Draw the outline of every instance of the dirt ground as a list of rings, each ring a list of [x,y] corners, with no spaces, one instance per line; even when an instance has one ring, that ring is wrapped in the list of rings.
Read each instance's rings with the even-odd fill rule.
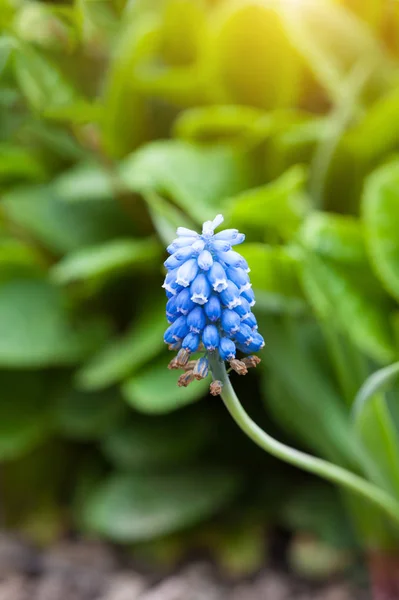
[[[211,564],[205,561],[195,561],[185,565],[174,573],[163,577],[153,573],[140,571],[108,545],[84,541],[63,542],[48,550],[41,551],[10,535],[0,534],[0,600],[368,600],[367,596],[352,590],[346,582],[335,582],[318,586],[307,584],[278,571],[266,570],[249,581],[237,583],[227,582],[220,577]]]

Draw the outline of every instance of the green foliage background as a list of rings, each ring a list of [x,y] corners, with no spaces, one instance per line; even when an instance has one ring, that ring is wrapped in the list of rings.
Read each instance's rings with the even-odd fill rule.
[[[373,393],[356,416],[351,408],[358,389],[372,372],[398,360],[399,310],[399,3],[394,0],[261,0],[84,0],[66,1],[0,0],[0,450],[3,523],[46,543],[72,528],[135,546],[145,557],[175,558],[187,542],[213,548],[225,566],[236,572],[256,567],[263,559],[264,529],[277,522],[338,547],[351,547],[356,539],[367,546],[397,547],[397,532],[372,508],[312,481],[266,457],[241,435],[215,399],[206,398],[206,382],[178,389],[163,346],[164,298],[161,290],[163,250],[179,224],[194,227],[219,212],[248,235],[243,251],[251,266],[259,320],[267,343],[260,372],[236,383],[243,402],[261,424],[281,438],[359,473],[399,497],[398,391],[393,382],[386,392]],[[353,538],[348,534],[347,515],[352,519]]]

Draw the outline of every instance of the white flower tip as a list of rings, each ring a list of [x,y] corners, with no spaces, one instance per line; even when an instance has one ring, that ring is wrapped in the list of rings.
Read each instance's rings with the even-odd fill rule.
[[[225,279],[218,279],[214,282],[213,286],[213,290],[220,293],[226,289],[227,289],[228,285],[227,280]]]
[[[212,236],[214,233],[214,229],[216,229],[224,220],[224,219],[223,215],[219,214],[211,221],[206,221],[203,223],[202,234],[208,236]]]
[[[228,308],[231,309],[235,308],[236,307],[241,305],[241,299],[237,297],[238,298],[235,298],[229,303]]]
[[[189,281],[186,279],[177,277],[176,282],[179,285],[186,288],[187,287],[190,285],[190,281]]]
[[[191,296],[191,300],[195,303],[200,305],[204,305],[208,300],[208,299],[205,295],[201,294],[194,294]]]
[[[224,219],[223,215],[222,214],[218,214],[212,221],[213,227],[215,229],[221,225],[223,223]]]

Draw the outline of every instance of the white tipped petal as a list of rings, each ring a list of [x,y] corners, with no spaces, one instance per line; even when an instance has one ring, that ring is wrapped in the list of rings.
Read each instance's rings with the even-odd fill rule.
[[[188,229],[184,227],[178,227],[176,233],[178,236],[191,237],[191,236],[197,238],[199,237],[199,235],[196,231]]]
[[[223,223],[224,219],[223,215],[222,214],[218,214],[214,219],[212,222],[213,224],[213,228],[215,229],[218,227]]]

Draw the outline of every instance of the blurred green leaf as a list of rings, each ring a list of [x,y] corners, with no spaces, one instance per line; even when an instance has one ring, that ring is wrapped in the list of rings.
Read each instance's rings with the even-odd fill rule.
[[[205,148],[178,141],[159,141],[147,145],[132,155],[122,164],[121,177],[126,186],[133,191],[144,194],[149,191],[154,190],[170,197],[191,217],[198,222],[202,222],[207,218],[213,218],[223,199],[241,191],[250,183],[250,170],[248,159],[244,154],[224,146]]]
[[[70,169],[63,173],[55,180],[54,185],[55,192],[65,201],[77,202],[93,200],[93,201],[106,200],[111,200],[114,196],[114,191],[112,185],[111,175],[95,164],[78,163],[73,169]]]
[[[311,534],[337,548],[354,548],[356,544],[355,533],[349,520],[349,516],[346,512],[338,491],[331,486],[319,482],[309,483],[309,484],[301,489],[295,490],[293,495],[283,506],[281,510],[282,523],[300,534]]]
[[[43,374],[23,371],[1,371],[0,372],[0,461],[15,459],[32,450],[34,446],[43,441],[50,433],[52,429],[51,410],[51,400]]]
[[[342,331],[346,332],[357,345],[369,356],[382,363],[390,362],[395,356],[395,351],[389,318],[387,303],[377,298],[369,296],[367,288],[363,289],[356,283],[356,266],[346,268],[331,261],[306,252],[303,260],[302,279],[305,292],[309,302],[314,308],[318,317],[328,322]]]
[[[164,345],[163,338],[165,327],[164,300],[162,305],[158,302],[146,306],[125,336],[110,341],[89,359],[78,372],[76,377],[78,386],[87,390],[100,389],[116,383],[142,368],[145,363],[152,359],[160,352]]]
[[[358,392],[354,401],[352,409],[352,415],[355,419],[359,417],[364,408],[365,404],[375,395],[384,391],[395,380],[399,377],[399,363],[393,363],[393,364],[378,370],[368,377]]]
[[[218,90],[217,100],[224,102],[232,102],[246,104],[263,108],[290,106],[297,102],[300,91],[301,69],[297,54],[286,34],[279,9],[274,6],[248,0],[244,2],[221,2],[212,16],[211,24],[210,39],[204,51],[209,73],[208,79]]]
[[[45,262],[43,257],[33,245],[30,245],[24,241],[17,239],[10,234],[4,234],[0,233],[0,273],[4,270],[9,272],[9,268],[14,269],[20,267],[37,268],[44,269],[45,265]]]
[[[383,394],[376,393],[369,397],[367,402],[363,403],[362,408],[357,414],[354,429],[364,444],[374,464],[374,469],[370,472],[370,476],[375,482],[389,490],[396,495],[399,489],[399,436]]]
[[[307,320],[261,314],[259,318],[260,330],[265,332],[268,341],[263,352],[265,362],[271,374],[264,372],[263,381],[265,391],[264,399],[282,426],[325,458],[338,464],[357,469],[359,461],[364,458],[355,439],[350,435],[351,431],[344,403],[335,386],[327,359],[326,348],[318,326]],[[324,418],[327,413],[329,418]]]
[[[102,392],[92,393],[88,393],[72,389],[68,389],[58,397],[55,407],[55,423],[58,430],[61,434],[70,438],[84,441],[100,439],[112,429],[122,420],[125,415],[125,407],[116,389],[109,389]]]
[[[14,62],[15,76],[22,92],[33,110],[39,112],[43,112],[53,107],[65,105],[69,105],[77,99],[77,93],[71,84],[64,77],[56,65],[51,62],[45,55],[36,50],[30,45],[19,43],[16,46],[14,54]]]
[[[196,60],[201,49],[201,45],[206,34],[206,16],[204,3],[199,0],[193,0],[189,3],[184,0],[170,0],[163,6],[162,25],[160,36],[160,52],[164,61],[168,64],[179,66],[189,65]]]
[[[120,32],[118,44],[114,52],[105,83],[104,104],[103,136],[106,149],[112,156],[122,157],[143,142],[148,134],[148,110],[141,94],[134,90],[132,83],[132,76],[134,69],[140,60],[153,52],[154,40],[157,36],[159,31],[159,20],[152,15],[137,15],[125,24]]]
[[[393,151],[397,148],[397,142],[399,134],[398,124],[399,116],[399,90],[396,84],[395,87],[376,101],[362,116],[357,124],[347,132],[345,137],[348,147],[352,154],[361,165],[370,166],[377,163],[378,160],[386,154]]]
[[[114,475],[99,486],[87,499],[82,509],[84,522],[88,529],[116,541],[123,542],[143,541],[167,534],[196,523],[215,514],[235,497],[241,481],[235,474],[223,469],[208,466],[207,468],[194,468],[182,473],[176,472],[159,475]]]
[[[17,187],[2,196],[2,207],[5,214],[10,221],[21,227],[53,252],[62,253],[76,250],[85,246],[104,242],[115,237],[129,236],[132,232],[132,227],[122,211],[114,201],[92,202],[93,201],[75,203],[64,201],[51,186]]]
[[[149,270],[161,260],[161,247],[155,239],[148,238],[146,239],[117,239],[95,246],[91,246],[76,250],[65,257],[54,266],[50,272],[50,276],[55,283],[64,284],[76,281],[82,281],[86,282],[95,279],[98,283],[102,283],[108,278],[124,272],[129,272],[134,269]]]
[[[279,246],[268,246],[264,244],[247,243],[243,247],[241,252],[251,266],[251,279],[256,295],[258,309],[278,313],[297,314],[307,310],[306,304],[299,277],[300,263],[293,250],[287,247]]]
[[[6,67],[11,56],[14,45],[14,40],[10,37],[2,35],[0,38],[0,77]]]
[[[191,412],[185,413],[180,411],[169,416],[155,417],[144,417],[136,415],[109,433],[103,440],[102,447],[104,454],[116,467],[127,471],[140,470],[147,473],[151,470],[159,473],[159,469],[173,465],[180,466],[190,461],[199,454],[204,447],[209,443],[211,437],[215,432],[214,422],[208,414],[202,412],[195,414]]]
[[[38,181],[43,180],[46,174],[45,168],[38,158],[36,158],[32,152],[20,147],[3,142],[0,146],[0,183],[10,183],[16,181]]]
[[[122,387],[123,394],[127,402],[134,408],[141,412],[149,414],[162,414],[170,412],[197,400],[206,393],[209,387],[209,380],[195,381],[186,388],[177,387],[178,372],[167,368],[168,360],[167,356],[163,355],[161,360],[149,366],[144,370],[137,373],[125,381]]]
[[[0,340],[0,365],[4,367],[33,368],[41,368],[49,366],[74,364],[83,358],[101,342],[105,333],[104,324],[94,319],[87,319],[77,327],[73,323],[66,309],[65,302],[58,290],[45,281],[38,279],[11,279],[0,282],[0,329],[2,333]]]
[[[180,138],[195,142],[201,142],[240,141],[252,142],[267,136],[273,128],[274,120],[271,114],[251,107],[236,105],[215,105],[211,106],[189,108],[178,116],[173,126],[175,135]]]
[[[103,115],[103,108],[101,104],[79,99],[71,103],[60,106],[51,107],[44,111],[44,116],[49,119],[56,121],[76,124],[95,123],[101,122]]]
[[[290,239],[297,229],[309,209],[309,202],[304,193],[304,184],[306,180],[306,171],[304,167],[297,165],[285,173],[275,181],[264,186],[244,191],[239,195],[229,199],[228,204],[231,222],[244,229],[248,227],[264,232],[270,230],[279,234],[285,239]]]
[[[399,491],[399,434],[387,400],[384,393],[387,389],[399,375],[399,362],[388,366],[371,374],[363,384],[355,397],[352,410],[353,426],[366,446],[374,463],[374,467],[370,475],[379,484],[395,493]]]
[[[304,247],[319,256],[336,261],[342,264],[355,265],[361,265],[367,264],[367,255],[362,225],[360,221],[354,217],[317,212],[312,212],[306,219],[300,234],[300,240]]]
[[[288,34],[292,43],[305,59],[310,69],[324,87],[333,101],[339,101],[345,93],[346,78],[355,65],[366,64],[369,71],[368,93],[374,95],[383,90],[388,86],[393,66],[388,56],[384,51],[368,27],[343,7],[335,5],[331,2],[309,3],[298,3],[282,4],[281,8]],[[350,41],[346,44],[340,44],[343,37]]]
[[[14,460],[2,463],[3,492],[2,496],[4,525],[18,534],[40,546],[55,543],[63,534],[65,518],[61,500],[65,484],[68,478],[72,456],[68,452],[66,447],[58,441],[50,438],[43,443],[42,439],[37,447],[31,448],[21,456],[15,456]],[[43,410],[36,415],[43,420]],[[21,407],[21,414],[26,414],[25,407]],[[18,372],[18,376],[24,377],[24,372]],[[31,421],[35,421],[35,416],[30,415]],[[28,496],[26,490],[30,490]]]
[[[176,232],[177,228],[182,226],[192,230],[195,226],[192,220],[172,204],[153,191],[149,191],[145,193],[144,198],[153,223],[158,235],[165,246],[169,245],[176,236]]]
[[[295,165],[299,165],[312,164],[315,152],[318,146],[325,140],[329,130],[329,120],[324,117],[314,117],[309,114],[293,113],[290,120],[287,115],[281,115],[281,122],[279,127],[276,127],[266,145],[265,166],[268,179],[275,179],[282,173]],[[309,174],[314,175],[314,170]]]
[[[397,299],[399,299],[399,240],[398,236],[399,226],[399,176],[398,171],[399,163],[396,161],[375,171],[366,181],[363,199],[363,217],[365,225],[366,239],[370,253],[373,266],[384,287]]]

